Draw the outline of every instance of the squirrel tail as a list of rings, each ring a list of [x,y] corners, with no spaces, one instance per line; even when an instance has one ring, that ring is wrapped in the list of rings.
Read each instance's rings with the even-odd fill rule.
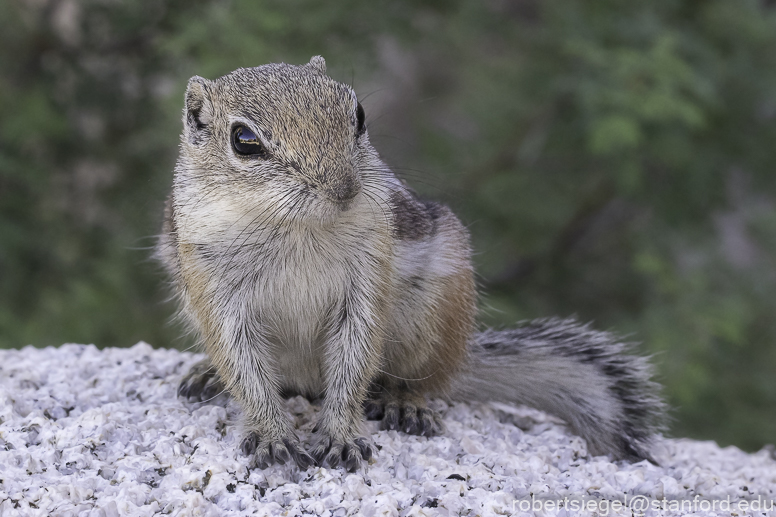
[[[555,415],[566,421],[574,432],[585,439],[592,454],[609,454],[615,459],[638,461],[645,459],[654,462],[649,452],[651,437],[663,429],[666,407],[659,394],[660,386],[651,380],[652,368],[647,358],[628,354],[632,345],[624,343],[611,333],[596,331],[572,319],[549,318],[531,321],[517,328],[502,331],[488,330],[474,334],[470,344],[471,361],[451,394],[451,399],[507,402],[527,405]]]

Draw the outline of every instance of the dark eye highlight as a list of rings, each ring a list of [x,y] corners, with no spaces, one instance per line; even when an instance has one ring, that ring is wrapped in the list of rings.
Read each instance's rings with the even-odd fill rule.
[[[357,121],[357,127],[356,136],[360,136],[366,131],[365,122],[365,114],[363,108],[359,102],[357,105],[356,115]]]
[[[238,154],[246,156],[255,156],[261,158],[267,157],[267,152],[259,139],[254,132],[245,126],[239,125],[232,130],[232,144],[235,151]]]

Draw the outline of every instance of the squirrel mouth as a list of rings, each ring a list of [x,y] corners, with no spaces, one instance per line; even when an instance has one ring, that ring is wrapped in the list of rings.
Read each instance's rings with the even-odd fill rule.
[[[355,200],[356,196],[346,200],[332,200],[337,208],[342,212],[346,212],[350,210],[353,206],[355,204]]]

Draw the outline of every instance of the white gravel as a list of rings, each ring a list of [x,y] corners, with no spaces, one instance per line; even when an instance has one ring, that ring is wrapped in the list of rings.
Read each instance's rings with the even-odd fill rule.
[[[443,436],[430,439],[377,430],[376,422],[367,425],[379,450],[371,465],[355,473],[313,467],[302,473],[294,466],[275,466],[265,470],[248,470],[248,459],[239,453],[238,408],[231,403],[188,404],[175,397],[179,378],[201,355],[151,347],[142,342],[132,348],[98,350],[95,346],[67,345],[57,348],[0,351],[0,516],[72,515],[103,516],[134,515],[473,515],[686,515],[776,515],[776,460],[768,449],[749,455],[732,446],[722,449],[712,442],[666,439],[659,442],[656,456],[661,465],[613,463],[605,457],[588,457],[583,440],[570,434],[562,423],[536,410],[499,405],[437,404],[448,428]],[[299,397],[288,400],[287,408],[306,440],[318,409]]]

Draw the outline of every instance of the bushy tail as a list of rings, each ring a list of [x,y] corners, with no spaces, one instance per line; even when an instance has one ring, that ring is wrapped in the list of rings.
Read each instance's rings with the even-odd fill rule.
[[[651,437],[662,428],[665,406],[659,395],[659,385],[651,380],[652,368],[646,357],[629,355],[630,345],[621,342],[613,334],[593,330],[571,319],[553,319],[536,320],[514,329],[500,331],[490,330],[476,334],[472,340],[470,364],[452,393],[452,399],[465,400],[494,401],[524,404],[553,414],[565,420],[576,433],[585,439],[592,454],[610,454],[616,459],[635,461],[646,459],[653,461],[649,453]]]

